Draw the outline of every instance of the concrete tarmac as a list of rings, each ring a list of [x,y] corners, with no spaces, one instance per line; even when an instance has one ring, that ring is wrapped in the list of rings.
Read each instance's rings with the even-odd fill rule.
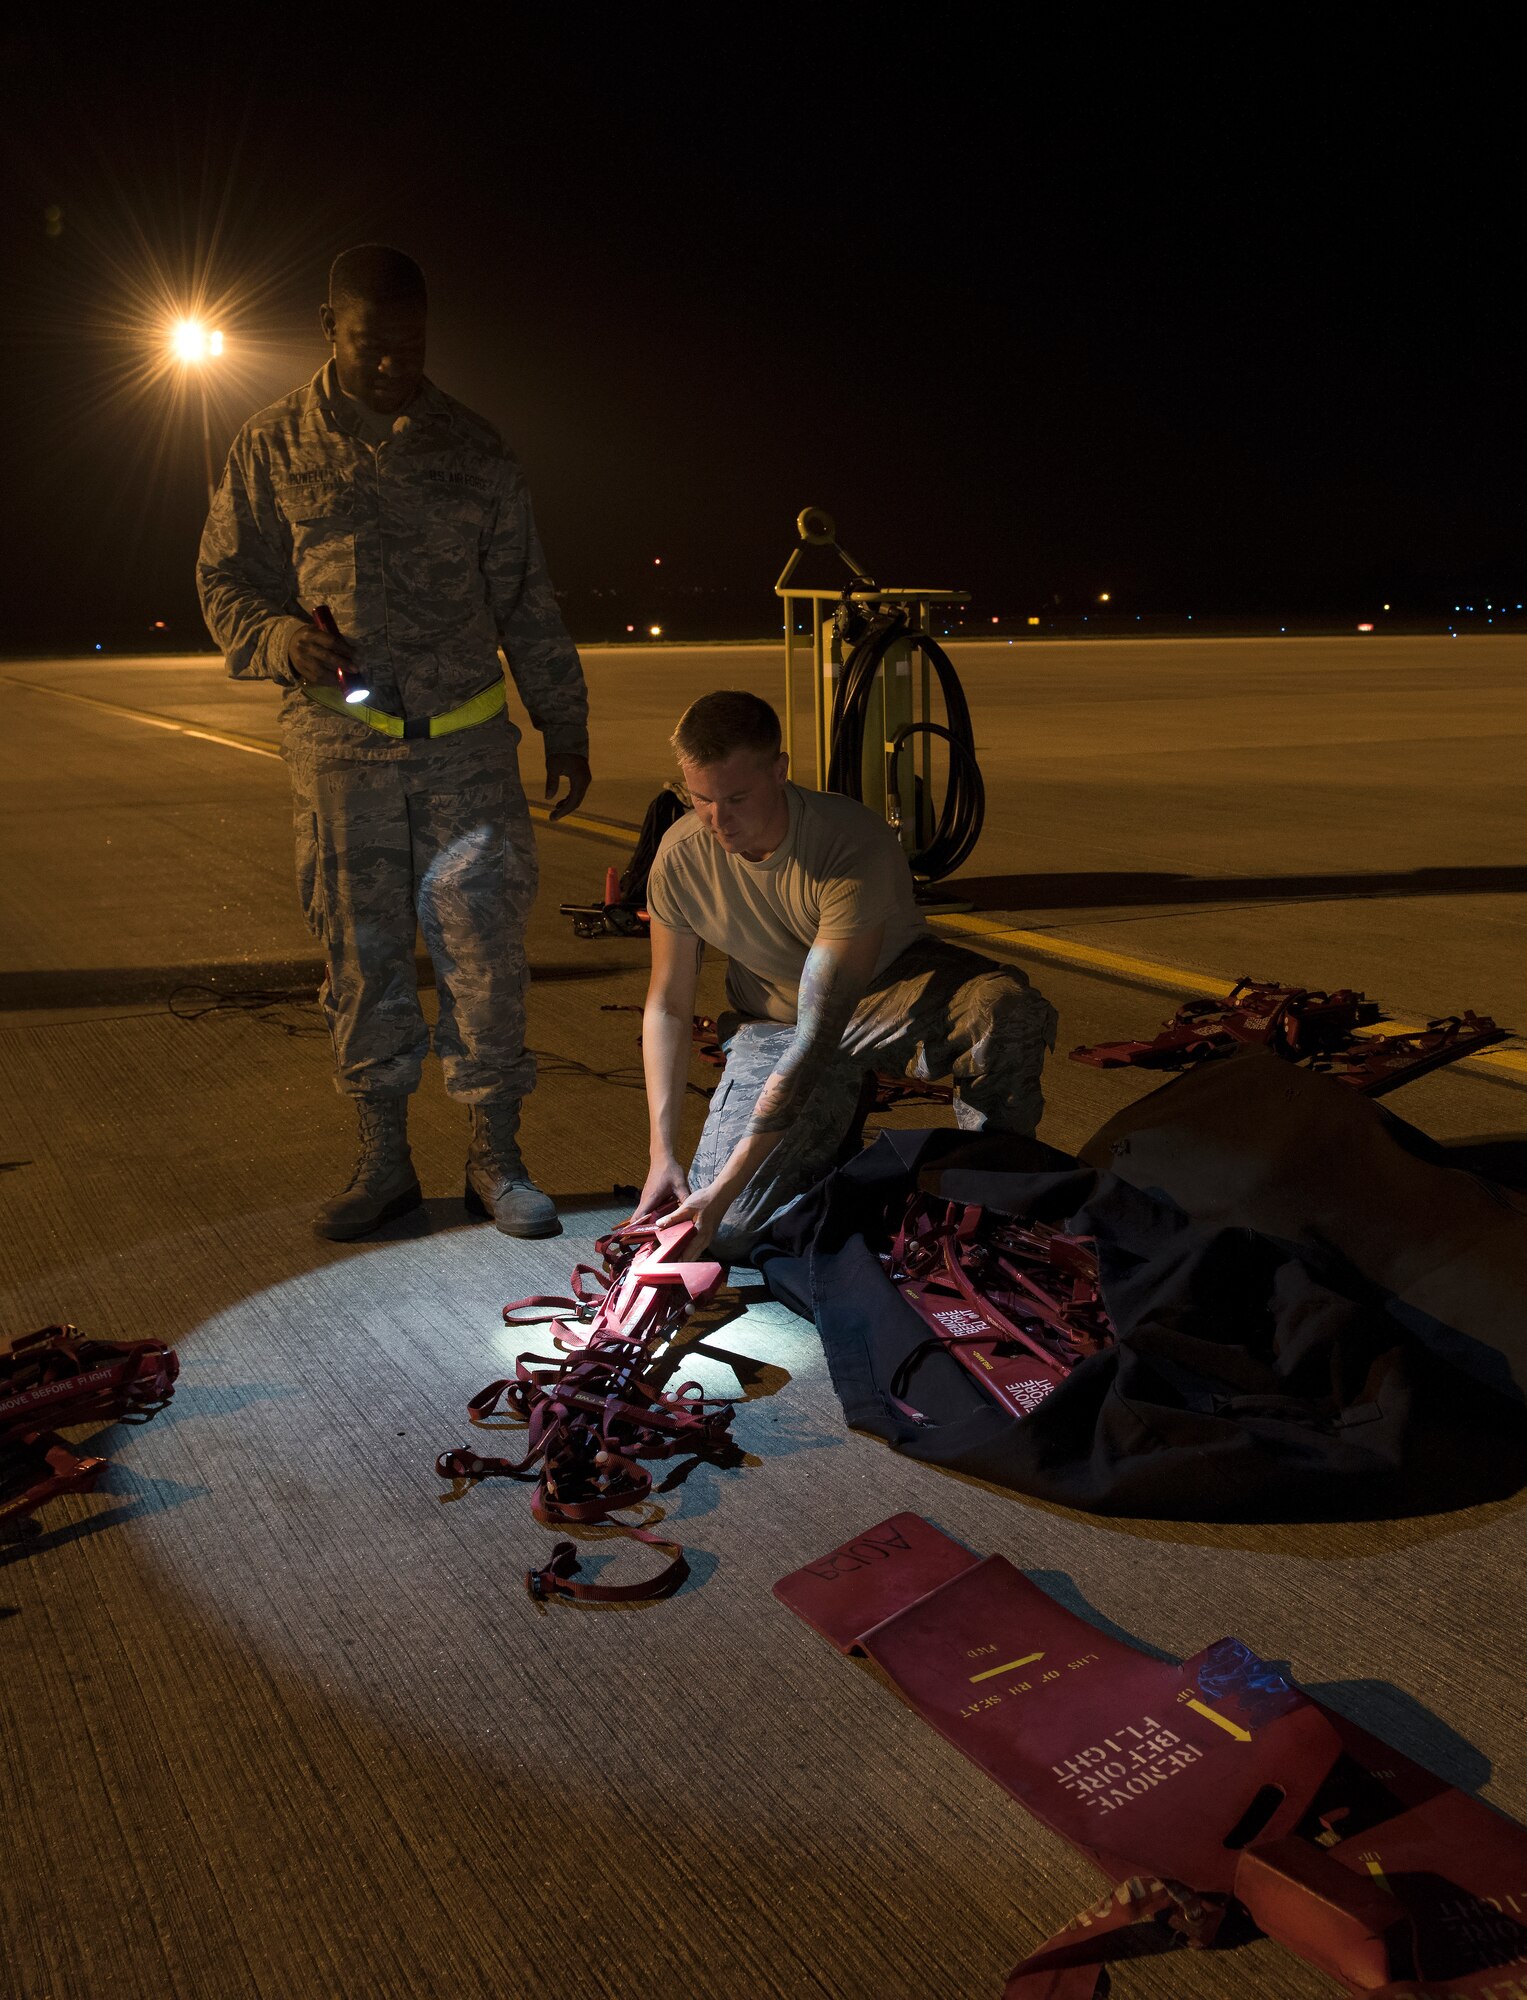
[[[645,1125],[635,1035],[645,946],[574,939],[556,904],[597,892],[617,835],[543,827],[529,1032],[543,1069],[525,1124],[528,1157],[564,1207],[565,1236],[524,1246],[468,1222],[460,1201],[465,1125],[430,1065],[411,1120],[427,1208],[366,1244],[317,1244],[306,1216],[347,1171],[349,1135],[311,1000],[318,968],[294,901],[286,776],[275,756],[271,689],[230,687],[207,661],[13,662],[0,666],[0,936],[0,1333],[70,1317],[91,1332],[172,1339],[183,1359],[177,1400],[150,1424],[105,1432],[106,1480],[0,1541],[0,1991],[34,2000],[432,2000],[667,1992],[679,2000],[915,2000],[999,1993],[1005,1967],[1105,1886],[886,1693],[773,1605],[772,1580],[901,1506],[1016,1562],[1088,1614],[1179,1656],[1232,1630],[1339,1708],[1508,1812],[1527,1817],[1519,1620],[1520,1500],[1418,1520],[1251,1526],[1093,1519],[918,1467],[845,1430],[810,1326],[738,1291],[686,1352],[683,1372],[736,1395],[746,1467],[696,1474],[661,1500],[695,1567],[679,1597],[646,1610],[534,1609],[518,1581],[551,1547],[516,1486],[446,1496],[432,1459],[467,1436],[464,1401],[529,1343],[498,1320],[505,1298],[560,1289],[643,1174]],[[1417,1012],[1516,1003],[1511,917],[1520,902],[1514,641],[1242,652],[1233,695],[1205,694],[1239,657],[1232,645],[973,648],[955,657],[970,687],[994,804],[970,885],[983,917],[1193,967],[1349,980]],[[663,739],[682,703],[707,685],[778,686],[777,650],[591,651],[597,781],[589,812],[632,823],[668,769]],[[1268,1945],[1138,1963],[1115,1976],[1120,2000],[1317,2000],[1326,1980]],[[1142,1032],[1171,1009],[1163,992],[1047,959],[1028,968],[1061,1010],[1061,1046]],[[1389,1101],[1436,1137],[1523,1134],[1527,1105],[1506,1074],[1438,1072]],[[1043,1136],[1072,1149],[1149,1081],[1054,1061]],[[1333,761],[1314,738],[1319,711],[1343,754]],[[1158,728],[1157,699],[1196,737]]]
[[[1520,914],[1527,885],[1527,831],[1519,774],[1527,764],[1527,651],[1518,637],[1373,638],[962,644],[949,648],[969,697],[989,799],[985,833],[958,886],[980,913],[1024,930],[1232,979],[1244,973],[1318,986],[1357,985],[1409,1018],[1474,1008],[1515,1027],[1522,1006]],[[661,647],[588,648],[596,780],[586,811],[633,826],[672,767],[666,739],[682,706],[705,688],[740,684],[783,703],[782,646]],[[53,712],[64,769],[28,768],[23,792],[7,800],[7,835],[29,881],[40,858],[75,870],[80,892],[38,905],[15,888],[0,910],[19,967],[42,967],[57,950],[42,933],[95,901],[89,878],[122,810],[158,824],[166,857],[175,856],[184,791],[150,802],[133,789],[134,756],[117,761],[90,824],[59,828],[89,711],[78,701]],[[11,714],[24,729],[42,699],[14,682],[90,697],[271,743],[276,729],[270,688],[229,683],[211,657],[147,661],[14,661],[0,666]],[[238,868],[236,804],[213,837],[211,892],[194,909],[197,932],[251,919],[249,886]],[[242,791],[232,760],[189,757],[185,782]],[[809,674],[797,667],[798,761],[810,767]],[[220,874],[225,835],[234,873]]]

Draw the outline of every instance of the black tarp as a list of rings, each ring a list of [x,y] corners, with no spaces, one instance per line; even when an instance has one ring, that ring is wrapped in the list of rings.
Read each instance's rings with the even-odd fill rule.
[[[1011,1135],[892,1131],[782,1214],[756,1258],[774,1294],[817,1323],[847,1420],[917,1459],[1089,1511],[1177,1518],[1299,1518],[1427,1512],[1509,1494],[1527,1479],[1527,1202],[1447,1160],[1446,1151],[1344,1085],[1255,1052],[1175,1078],[1105,1127],[1076,1160]],[[1027,1219],[1063,1222],[1097,1237],[1105,1302],[1119,1336],[1117,1349],[1089,1358],[1026,1419],[1000,1410],[954,1357],[933,1349],[914,1365],[900,1394],[926,1421],[912,1422],[888,1395],[892,1376],[928,1335],[924,1321],[896,1292],[879,1261],[913,1187]]]

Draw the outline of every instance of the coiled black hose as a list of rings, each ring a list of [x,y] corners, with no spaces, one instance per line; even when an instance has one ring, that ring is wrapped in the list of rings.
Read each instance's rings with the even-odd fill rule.
[[[949,727],[932,722],[910,723],[895,733],[887,760],[887,796],[899,796],[899,763],[906,745],[917,735],[935,735],[949,746],[949,778],[937,824],[926,846],[908,855],[911,872],[924,881],[936,881],[950,874],[968,858],[980,836],[985,810],[984,782],[976,760],[971,716],[964,692],[948,656],[927,633],[911,629],[904,611],[877,616],[846,659],[835,691],[831,721],[832,751],[826,788],[861,799],[865,724],[874,685],[888,651],[898,641],[905,640],[913,653],[922,651],[938,678]]]

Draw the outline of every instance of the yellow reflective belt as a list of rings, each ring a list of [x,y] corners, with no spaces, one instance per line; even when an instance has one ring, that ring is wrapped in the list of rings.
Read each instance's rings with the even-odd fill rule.
[[[302,691],[307,700],[341,715],[359,720],[381,733],[397,738],[439,737],[479,725],[506,708],[506,685],[501,677],[458,706],[428,719],[426,728],[423,718],[416,719],[410,724],[402,717],[363,703],[347,703],[339,689],[325,685],[304,684]]]

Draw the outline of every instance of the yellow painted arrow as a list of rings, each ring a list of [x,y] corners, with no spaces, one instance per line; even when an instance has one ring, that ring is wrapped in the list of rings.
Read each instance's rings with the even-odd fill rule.
[[[1037,1652],[1000,1666],[993,1667],[970,1677],[970,1683],[975,1684],[1041,1661],[1045,1656],[1043,1652]]]
[[[1248,1742],[1252,1741],[1252,1733],[1195,1698],[1189,1698],[1185,1705],[1194,1710],[1234,1737],[1237,1741]]]

